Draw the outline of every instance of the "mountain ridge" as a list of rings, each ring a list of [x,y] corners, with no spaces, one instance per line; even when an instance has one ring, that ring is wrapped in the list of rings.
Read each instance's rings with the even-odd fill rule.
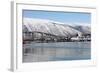
[[[32,32],[36,31],[41,32],[52,34],[58,36],[75,36],[75,35],[83,33],[83,30],[85,34],[86,33],[87,35],[87,31],[90,35],[91,33],[91,28],[88,26],[80,25],[75,25],[77,26],[73,25],[73,26],[69,24],[67,24],[60,22],[55,21],[46,19],[39,19],[35,18],[37,19],[33,18],[23,18],[23,28],[26,27],[27,30],[23,29],[23,32],[24,31],[28,31]],[[80,26],[80,28],[78,27]]]

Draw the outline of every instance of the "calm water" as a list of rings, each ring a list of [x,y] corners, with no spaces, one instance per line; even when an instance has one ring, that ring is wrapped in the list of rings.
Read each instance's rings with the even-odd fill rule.
[[[91,43],[89,42],[64,42],[50,43],[36,43],[32,42],[31,44],[24,44],[23,47],[23,62],[35,62],[50,61],[56,61],[67,60],[65,61],[70,60],[82,60],[91,59]]]

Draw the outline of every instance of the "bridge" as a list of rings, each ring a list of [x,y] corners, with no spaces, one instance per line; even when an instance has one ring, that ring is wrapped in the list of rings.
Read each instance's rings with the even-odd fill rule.
[[[40,42],[62,42],[60,41],[64,42],[70,40],[71,36],[65,36],[67,37],[63,36],[59,36],[48,33],[40,32],[35,31],[33,32],[23,32],[23,43],[28,42],[33,42],[31,41]]]

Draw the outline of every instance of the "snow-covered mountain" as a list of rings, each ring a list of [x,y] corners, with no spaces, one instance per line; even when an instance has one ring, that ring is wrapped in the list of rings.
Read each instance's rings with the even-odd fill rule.
[[[77,34],[86,33],[90,33],[91,35],[91,30],[89,26],[85,26],[81,25],[74,26],[69,24],[58,22],[50,20],[39,19],[27,18],[23,18],[23,32],[41,32],[50,34],[58,36],[66,36],[64,37],[71,36],[76,36]]]
[[[83,33],[84,34],[90,34],[91,32],[91,28],[88,26],[82,26],[78,25],[74,27],[75,29]]]

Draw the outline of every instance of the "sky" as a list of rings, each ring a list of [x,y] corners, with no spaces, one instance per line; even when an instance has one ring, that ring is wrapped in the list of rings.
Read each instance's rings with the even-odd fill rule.
[[[23,10],[23,17],[34,18],[35,18],[39,19],[37,18],[42,19],[46,19],[55,21],[65,23],[86,23],[90,24],[91,22],[91,14],[89,13],[84,13],[80,12],[82,13],[76,12],[62,12],[58,11],[60,12],[52,11],[44,11],[30,10]]]

